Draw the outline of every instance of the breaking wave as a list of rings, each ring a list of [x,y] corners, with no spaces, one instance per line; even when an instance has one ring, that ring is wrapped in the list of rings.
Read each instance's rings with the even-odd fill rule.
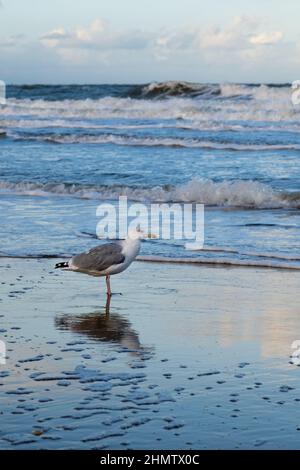
[[[153,82],[140,88],[140,97],[145,98],[165,98],[174,96],[185,97],[219,98],[240,98],[244,99],[251,98],[262,100],[263,99],[267,99],[273,96],[283,96],[290,92],[291,89],[289,84],[275,85],[269,84],[238,84],[234,83],[214,84],[208,84],[194,83],[183,81],[168,81],[164,82]]]
[[[61,86],[13,87],[13,91],[8,91],[7,106],[0,111],[3,117],[17,116],[23,118],[35,117],[57,119],[114,119],[118,118],[133,119],[166,119],[227,122],[241,120],[246,121],[251,120],[277,122],[285,121],[298,122],[299,108],[294,107],[291,100],[291,88],[288,84],[280,86],[268,85],[218,84],[196,84],[185,82],[172,81],[159,83],[155,82],[143,85],[115,85]]]
[[[219,85],[205,84],[201,84],[193,83],[182,81],[168,81],[164,82],[153,82],[147,85],[142,87],[140,91],[140,97],[145,98],[160,98],[158,99],[174,96],[188,97],[205,96],[209,97],[214,96],[219,96],[221,93],[221,89]]]
[[[162,147],[169,147],[198,148],[216,150],[249,151],[291,150],[300,150],[300,144],[255,144],[247,143],[241,144],[233,142],[226,142],[208,141],[196,138],[164,137],[154,137],[146,136],[140,137],[131,135],[109,134],[92,135],[88,134],[54,134],[9,133],[7,135],[15,140],[40,141],[51,143],[64,144],[109,144],[131,146]]]
[[[276,92],[290,88],[290,83],[277,85],[271,84],[243,84],[227,83],[223,84],[201,83],[196,83],[184,81],[168,80],[170,81],[156,82],[156,81],[145,84],[137,84],[125,85],[127,84],[113,85],[106,84],[96,85],[44,85],[40,84],[32,85],[8,85],[7,90],[8,96],[16,98],[37,100],[43,98],[48,101],[59,100],[66,100],[70,99],[77,100],[87,99],[96,100],[106,97],[127,98],[158,99],[172,97],[234,97],[254,97],[262,92],[272,91]]]
[[[0,182],[0,192],[26,195],[31,196],[69,196],[86,199],[115,200],[122,195],[133,201],[148,202],[195,202],[205,204],[209,206],[232,207],[254,209],[300,208],[300,192],[282,192],[276,191],[268,185],[250,180],[246,181],[238,180],[217,182],[207,179],[193,179],[185,184],[177,186],[172,185],[156,186],[149,187],[117,185],[95,185],[63,183],[48,183],[22,182],[14,183],[4,181]]]
[[[12,128],[16,131],[20,129],[33,129],[37,128],[42,129],[66,129],[64,130],[74,129],[74,133],[78,130],[87,129],[90,131],[107,130],[126,130],[157,129],[155,130],[166,129],[192,131],[214,131],[249,132],[247,133],[260,132],[277,132],[283,131],[291,133],[299,133],[300,129],[300,122],[291,122],[288,124],[284,122],[274,122],[269,124],[261,123],[242,122],[238,124],[233,122],[222,122],[213,120],[207,121],[201,121],[193,120],[165,122],[158,123],[156,122],[138,123],[135,121],[129,121],[126,123],[121,123],[101,124],[92,122],[88,120],[77,120],[42,118],[44,119],[25,119],[18,118],[14,119],[5,119],[5,127]],[[0,137],[5,137],[8,133],[0,129]],[[11,133],[12,137],[15,134]]]

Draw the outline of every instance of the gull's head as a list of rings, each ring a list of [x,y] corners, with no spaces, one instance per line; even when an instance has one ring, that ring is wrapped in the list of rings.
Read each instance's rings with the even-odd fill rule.
[[[146,233],[141,227],[140,224],[135,227],[131,228],[129,228],[128,233],[128,238],[132,240],[139,240],[153,238],[157,238],[156,236],[150,233]]]

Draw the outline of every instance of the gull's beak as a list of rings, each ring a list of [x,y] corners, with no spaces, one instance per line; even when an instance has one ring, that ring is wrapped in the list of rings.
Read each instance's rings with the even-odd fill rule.
[[[145,234],[145,239],[156,239],[158,238],[156,234],[148,233],[149,234]]]

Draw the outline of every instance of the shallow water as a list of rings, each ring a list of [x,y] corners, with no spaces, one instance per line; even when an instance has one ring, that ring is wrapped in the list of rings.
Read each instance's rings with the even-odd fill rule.
[[[0,449],[46,449],[181,448],[261,448],[282,449],[299,447],[299,368],[291,363],[292,345],[300,328],[298,274],[289,271],[211,268],[135,263],[124,275],[113,278],[113,291],[123,293],[112,296],[109,312],[105,302],[104,281],[71,273],[58,273],[52,270],[53,262],[49,260],[17,260],[1,259],[2,282],[0,286],[1,337],[7,344],[7,363],[0,368],[1,416]]]

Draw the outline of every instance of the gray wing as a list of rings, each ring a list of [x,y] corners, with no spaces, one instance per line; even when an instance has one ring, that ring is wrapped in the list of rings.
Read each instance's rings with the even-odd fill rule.
[[[83,253],[77,255],[72,258],[72,265],[76,268],[80,270],[93,271],[103,271],[112,265],[116,265],[125,261],[125,257],[122,253],[122,245],[115,243],[106,243],[108,244],[101,245],[92,249],[87,252]]]

